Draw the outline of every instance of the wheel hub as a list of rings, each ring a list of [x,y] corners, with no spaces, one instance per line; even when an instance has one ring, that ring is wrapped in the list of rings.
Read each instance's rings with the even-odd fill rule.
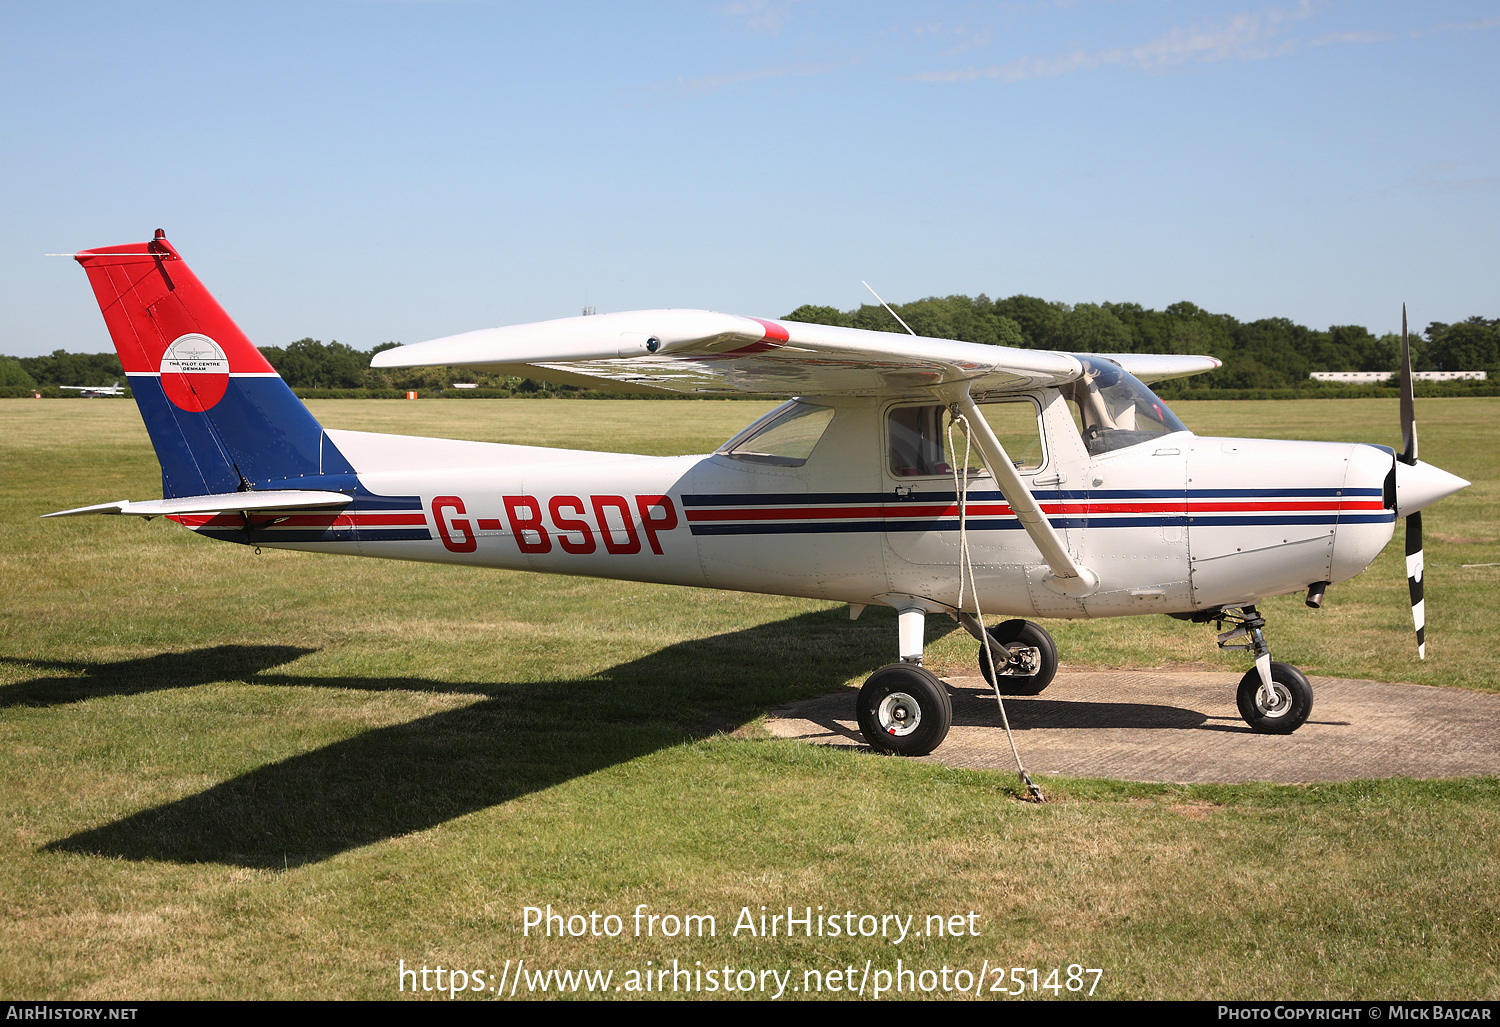
[[[900,737],[911,734],[921,723],[921,712],[920,705],[914,697],[904,692],[893,692],[882,700],[877,711],[877,718],[881,731],[886,734]]]
[[[1292,707],[1292,698],[1290,690],[1282,683],[1273,681],[1268,689],[1264,684],[1257,692],[1256,699],[1257,706],[1261,714],[1268,718],[1279,718],[1289,713]]]

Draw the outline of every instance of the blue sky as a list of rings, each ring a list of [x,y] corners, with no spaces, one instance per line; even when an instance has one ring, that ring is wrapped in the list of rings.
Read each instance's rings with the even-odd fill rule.
[[[865,301],[864,278],[894,302],[947,293],[1029,294],[1070,302],[1128,300],[1159,308],[1182,298],[1245,320],[1283,315],[1317,328],[1352,323],[1392,331],[1404,299],[1415,323],[1500,315],[1500,2],[1042,2],[534,4],[303,0],[298,3],[6,3],[0,7],[0,176],[4,189],[0,352],[100,351],[110,344],[81,270],[46,253],[143,240],[159,226],[257,344],[279,346],[305,335],[362,347],[579,313],[681,305],[776,317],[807,301],[849,308]]]

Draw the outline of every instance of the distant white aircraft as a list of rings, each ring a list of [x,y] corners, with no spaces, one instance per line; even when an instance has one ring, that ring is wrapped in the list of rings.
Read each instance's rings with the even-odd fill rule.
[[[84,398],[90,398],[112,396],[125,396],[126,390],[120,386],[118,379],[112,386],[60,386],[61,389],[79,391]]]
[[[484,330],[379,352],[373,367],[438,366],[630,391],[796,396],[709,454],[657,458],[323,429],[158,232],[150,242],[79,252],[163,468],[164,499],[107,503],[51,513],[165,516],[207,536],[244,544],[772,593],[895,608],[899,661],[874,672],[859,694],[859,725],[872,746],[919,756],[942,743],[953,720],[949,692],[922,664],[925,616],[951,615],[981,642],[979,666],[1001,694],[1037,695],[1052,680],[1059,657],[1051,635],[1024,617],[1093,618],[1156,614],[1232,626],[1217,641],[1254,658],[1236,693],[1241,716],[1256,733],[1289,734],[1309,717],[1313,689],[1297,668],[1271,660],[1258,600],[1306,590],[1308,606],[1321,605],[1325,590],[1362,572],[1391,540],[1397,518],[1407,518],[1407,567],[1419,652],[1424,642],[1420,511],[1469,483],[1418,459],[1409,356],[1403,345],[1401,454],[1379,445],[1197,437],[1145,383],[1211,370],[1220,362],[1209,356],[1067,353],[1020,349],[690,310],[635,311]],[[986,629],[984,615],[1011,618]]]

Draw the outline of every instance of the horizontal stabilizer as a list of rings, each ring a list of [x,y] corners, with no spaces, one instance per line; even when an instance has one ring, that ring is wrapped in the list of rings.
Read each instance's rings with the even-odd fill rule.
[[[354,497],[341,493],[321,491],[282,490],[278,491],[256,491],[133,502],[125,500],[65,510],[41,515],[45,518],[98,514],[151,517],[190,514],[208,514],[245,511],[272,511],[338,507],[348,505]]]

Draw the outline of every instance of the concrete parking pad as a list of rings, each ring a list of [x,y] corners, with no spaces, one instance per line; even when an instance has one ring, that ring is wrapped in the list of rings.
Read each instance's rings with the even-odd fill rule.
[[[1192,670],[1097,671],[1064,666],[1048,690],[1038,697],[1007,697],[1006,706],[1021,756],[1033,773],[1175,783],[1234,783],[1252,781],[1300,783],[1391,777],[1432,778],[1500,774],[1500,695],[1411,684],[1311,676],[1315,700],[1309,721],[1291,736],[1255,735],[1239,716],[1234,695],[1240,677],[1232,672]],[[957,767],[1012,770],[1015,766],[993,695],[980,677],[945,677],[953,699],[954,725],[943,745],[924,760]],[[868,749],[855,720],[854,688],[775,710],[767,727],[774,736]]]

